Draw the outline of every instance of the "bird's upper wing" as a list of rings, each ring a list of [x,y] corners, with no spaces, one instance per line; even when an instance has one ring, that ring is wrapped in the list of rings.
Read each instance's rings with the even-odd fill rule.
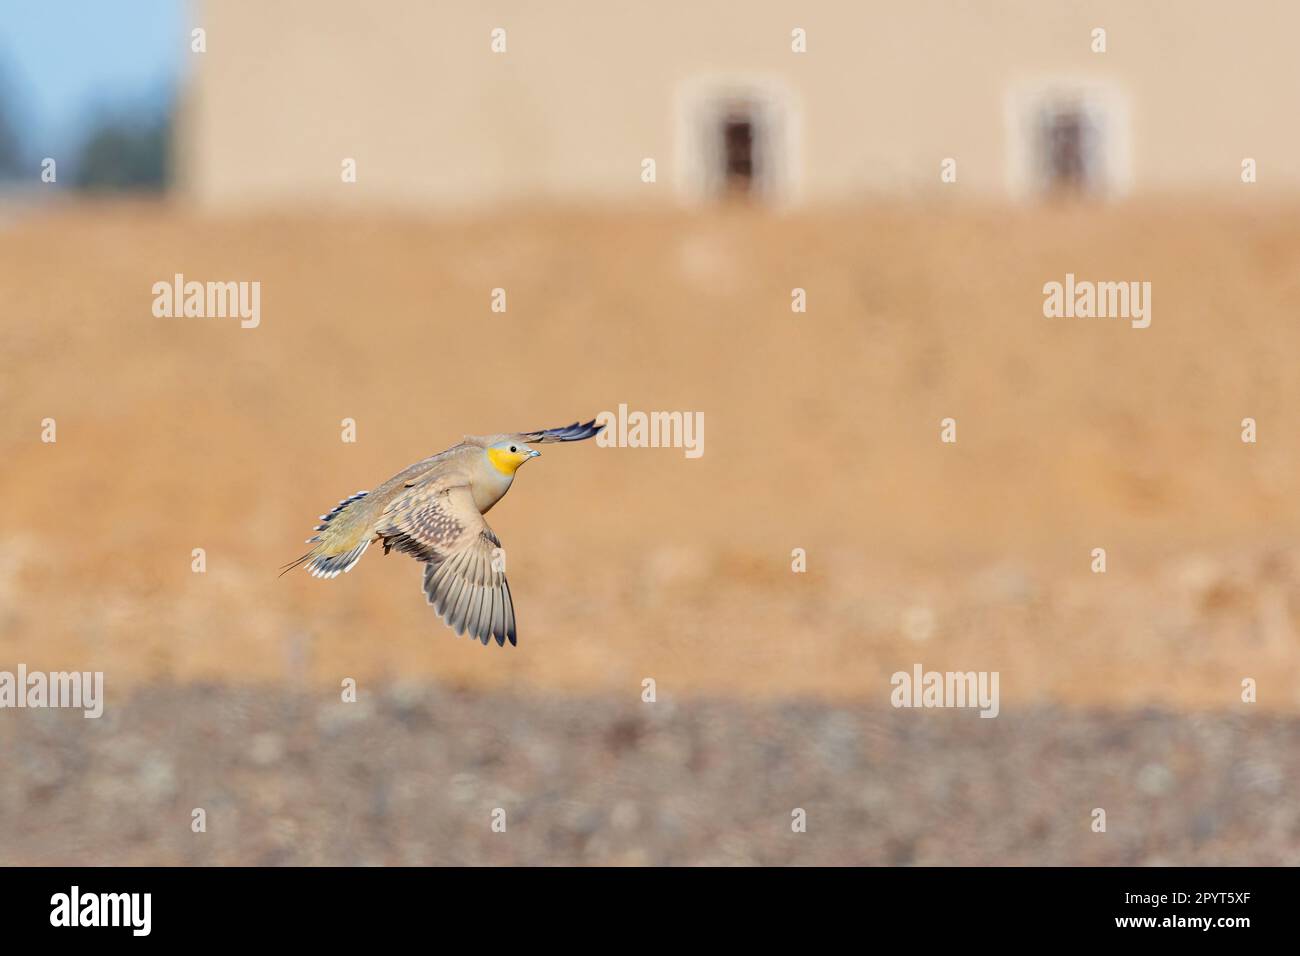
[[[576,422],[568,426],[535,431],[518,433],[516,437],[525,442],[531,444],[574,441],[588,439],[598,434],[605,426],[597,426],[594,419],[586,423],[580,423]]]
[[[392,547],[410,554],[426,564],[423,588],[427,599],[444,621],[459,634],[467,633],[485,643],[494,636],[499,645],[516,644],[517,633],[510,591],[500,562],[500,542],[476,508],[469,486],[452,477],[440,477],[418,484],[396,497],[385,511],[377,531],[384,540],[385,552]]]

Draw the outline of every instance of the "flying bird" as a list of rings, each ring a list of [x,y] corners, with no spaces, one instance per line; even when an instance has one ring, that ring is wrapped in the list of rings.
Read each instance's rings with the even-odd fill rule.
[[[508,491],[520,466],[541,454],[529,445],[585,440],[604,429],[593,420],[560,428],[485,436],[466,436],[461,443],[410,466],[372,491],[361,491],[343,500],[322,519],[309,543],[313,549],[283,568],[280,575],[301,564],[314,577],[333,578],[352,569],[373,543],[382,542],[383,550],[405,552],[424,564],[423,591],[429,604],[458,635],[469,634],[486,645],[491,637],[500,645],[517,643],[516,621],[509,587],[497,553],[501,543],[483,517]]]

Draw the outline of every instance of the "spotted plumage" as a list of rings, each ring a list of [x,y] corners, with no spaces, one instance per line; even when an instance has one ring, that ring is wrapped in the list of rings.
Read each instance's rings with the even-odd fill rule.
[[[414,464],[371,491],[362,491],[344,499],[325,516],[307,543],[314,547],[282,571],[301,565],[314,577],[332,578],[351,570],[374,542],[381,542],[385,554],[396,549],[425,564],[423,590],[427,601],[458,635],[467,633],[484,643],[517,644],[516,622],[500,542],[483,517],[508,491],[520,465],[541,454],[528,445],[575,441],[594,437],[602,428],[593,421],[559,428],[488,436],[468,436],[459,444]]]

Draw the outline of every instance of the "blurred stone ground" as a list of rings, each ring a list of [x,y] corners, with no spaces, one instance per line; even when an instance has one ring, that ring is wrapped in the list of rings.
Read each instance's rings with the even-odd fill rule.
[[[703,699],[649,704],[608,698],[524,697],[397,683],[348,705],[329,693],[282,692],[274,687],[152,686],[114,703],[97,722],[70,711],[0,711],[0,864],[832,864],[1153,864],[1300,864],[1300,719],[1257,711],[1203,715],[1038,709],[981,720],[973,711],[907,711]],[[791,832],[793,808],[807,811],[807,833]],[[191,833],[191,812],[206,810],[207,833]],[[1092,810],[1105,808],[1107,832],[1091,832]],[[490,828],[495,808],[505,809],[506,832]]]

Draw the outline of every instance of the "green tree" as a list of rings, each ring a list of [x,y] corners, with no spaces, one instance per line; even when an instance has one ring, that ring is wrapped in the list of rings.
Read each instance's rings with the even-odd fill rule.
[[[11,101],[7,93],[9,87],[3,81],[3,71],[0,71],[0,179],[15,179],[23,173],[23,147],[12,117]]]
[[[169,182],[171,159],[171,123],[169,117],[147,122],[134,122],[126,120],[109,120],[96,127],[83,147],[77,167],[76,184],[81,188],[91,190],[138,189],[145,190],[162,190]]]

